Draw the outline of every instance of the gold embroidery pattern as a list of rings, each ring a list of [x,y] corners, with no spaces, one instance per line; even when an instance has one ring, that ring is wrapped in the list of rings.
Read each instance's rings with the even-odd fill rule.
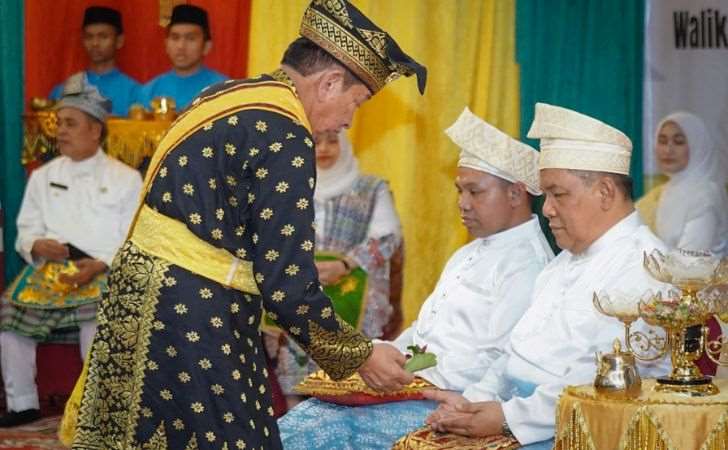
[[[649,407],[646,406],[639,409],[633,417],[629,426],[619,445],[619,449],[645,449],[660,450],[675,449],[669,438],[664,432],[659,422],[651,413]]]
[[[196,434],[193,434],[192,437],[187,445],[184,450],[198,450],[199,448],[197,443]]]
[[[353,24],[349,16],[344,3],[339,0],[314,0],[314,4],[321,6],[328,11],[342,23],[349,28],[352,29],[354,28]]]
[[[568,423],[557,437],[554,448],[566,450],[595,450],[595,446],[591,438],[585,417],[581,411],[580,405],[576,403],[569,416]],[[556,422],[556,430],[562,429],[559,425],[559,416],[557,413]]]
[[[168,447],[164,424],[164,421],[162,421],[151,437],[142,447],[142,449],[147,450],[167,450]]]
[[[720,417],[716,424],[711,431],[708,437],[699,450],[717,450],[726,448],[725,443],[728,442],[728,424],[726,423],[728,419],[728,409]]]
[[[316,43],[341,61],[346,61],[345,65],[367,84],[373,92],[380,90],[384,85],[391,71],[374,51],[368,48],[348,30],[342,27],[333,20],[309,7],[305,12],[300,31],[302,35]]]
[[[387,50],[389,45],[387,33],[380,30],[364,28],[355,25],[351,19],[347,4],[342,0],[314,0],[305,11],[299,33],[323,48],[346,66],[366,84],[374,94],[386,84],[402,75],[409,76],[413,74],[413,69],[400,63],[392,61],[387,55]]]
[[[115,258],[110,276],[110,294],[101,304],[98,316],[98,330],[91,353],[87,382],[79,414],[77,434],[72,449],[111,449],[125,450],[133,448],[134,437],[139,417],[144,373],[147,366],[147,355],[157,303],[169,264],[160,259],[147,255],[131,242],[126,242]]]
[[[440,433],[436,432],[428,427],[423,427],[408,434],[401,438],[393,445],[392,450],[506,450],[514,450],[522,447],[514,438],[500,435],[496,435],[480,438],[472,438],[454,434]]]
[[[308,321],[309,334],[310,340],[307,351],[321,368],[334,380],[338,380],[348,377],[358,369],[370,355],[373,349],[372,343],[365,338],[355,329],[336,315],[336,320],[341,330],[329,331],[312,321]]]
[[[295,85],[292,80],[285,71],[279,68],[269,74],[273,79],[277,81],[285,84],[291,88],[295,91]]]
[[[107,273],[98,274],[91,282],[77,288],[63,283],[59,279],[60,275],[65,274],[71,275],[77,273],[79,268],[71,261],[66,263],[52,262],[47,262],[41,267],[36,269],[28,265],[13,282],[3,295],[9,301],[23,307],[41,309],[57,309],[75,307],[99,301],[102,294],[107,289]]]

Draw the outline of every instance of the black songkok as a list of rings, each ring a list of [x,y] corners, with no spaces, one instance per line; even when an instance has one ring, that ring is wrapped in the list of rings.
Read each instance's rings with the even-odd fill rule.
[[[123,34],[122,18],[120,12],[112,8],[99,6],[91,6],[85,9],[82,27],[86,27],[88,25],[100,23],[111,25],[115,27],[118,34]]]
[[[202,8],[192,5],[182,4],[174,7],[171,16],[169,26],[171,26],[180,23],[199,25],[203,29],[206,39],[211,39],[211,36],[207,12]]]

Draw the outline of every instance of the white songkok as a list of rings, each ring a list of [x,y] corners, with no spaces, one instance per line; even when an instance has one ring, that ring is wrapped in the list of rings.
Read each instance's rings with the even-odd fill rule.
[[[535,116],[527,137],[540,139],[540,150],[539,169],[547,169],[551,168],[583,170],[629,175],[632,144],[629,138],[622,132],[600,121],[580,113],[565,108],[537,102],[535,109]]]
[[[535,149],[512,138],[475,115],[466,107],[456,121],[445,132],[455,144],[459,146],[461,150],[458,166],[466,167],[485,172],[511,182],[522,182],[532,195],[541,195],[537,163],[538,153]]]

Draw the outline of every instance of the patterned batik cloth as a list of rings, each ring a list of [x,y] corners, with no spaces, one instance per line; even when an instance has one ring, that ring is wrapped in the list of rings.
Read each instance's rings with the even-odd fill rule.
[[[77,343],[79,339],[79,325],[96,319],[97,303],[93,303],[71,308],[57,309],[41,309],[21,307],[11,303],[7,299],[3,299],[0,308],[0,330],[9,331],[32,338],[39,342],[70,343]]]
[[[109,295],[100,303],[98,329],[91,353],[88,375],[79,413],[74,449],[281,449],[273,411],[259,326],[263,309],[307,350],[333,378],[349,376],[371,354],[371,343],[333,314],[331,304],[320,289],[313,260],[314,238],[312,196],[315,183],[314,150],[303,109],[288,81],[278,73],[279,83],[269,76],[217,85],[174,123],[154,155],[146,184],[142,212],[158,216],[168,226],[132,226],[131,237],[117,255],[109,277]],[[181,267],[197,267],[200,258],[176,256],[188,249],[213,248],[227,252],[222,259],[230,263],[229,255],[237,255],[239,266],[252,263],[249,282],[262,294],[245,293]],[[176,239],[164,232],[180,225],[188,236],[176,238],[177,242],[154,249],[161,256],[152,256],[152,250],[142,250],[136,240],[152,247],[156,239]],[[170,136],[182,136],[175,143]]]
[[[422,426],[427,416],[437,408],[437,402],[426,400],[417,400],[396,402],[374,405],[349,407],[320,401],[316,399],[310,399],[298,405],[279,420],[281,439],[286,450],[379,450],[390,449],[397,440],[408,433]]]
[[[387,191],[388,187],[385,181],[373,176],[364,176],[360,175],[350,191],[316,204],[316,210],[325,209],[325,221],[321,230],[317,230],[316,239],[316,251],[346,256],[356,261],[367,273],[367,282],[364,312],[358,327],[366,337],[377,338],[382,336],[383,329],[391,317],[392,309],[389,299],[390,292],[389,261],[401,241],[396,235],[391,234],[378,238],[367,238],[376,200],[381,195],[382,190]],[[273,334],[266,336],[268,349],[276,362],[276,375],[283,391],[286,395],[295,394],[294,388],[305,376],[318,370],[316,363],[294,342],[284,336]]]

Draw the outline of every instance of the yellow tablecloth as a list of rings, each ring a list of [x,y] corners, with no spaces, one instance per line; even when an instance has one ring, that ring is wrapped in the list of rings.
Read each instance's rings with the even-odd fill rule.
[[[652,392],[656,380],[644,380],[641,395],[634,399],[614,399],[597,394],[591,386],[567,387],[562,394],[558,405],[555,450],[724,450],[728,448],[728,431],[726,425],[728,418],[728,379],[713,380],[720,390],[719,394],[707,397],[689,397],[681,395]]]

